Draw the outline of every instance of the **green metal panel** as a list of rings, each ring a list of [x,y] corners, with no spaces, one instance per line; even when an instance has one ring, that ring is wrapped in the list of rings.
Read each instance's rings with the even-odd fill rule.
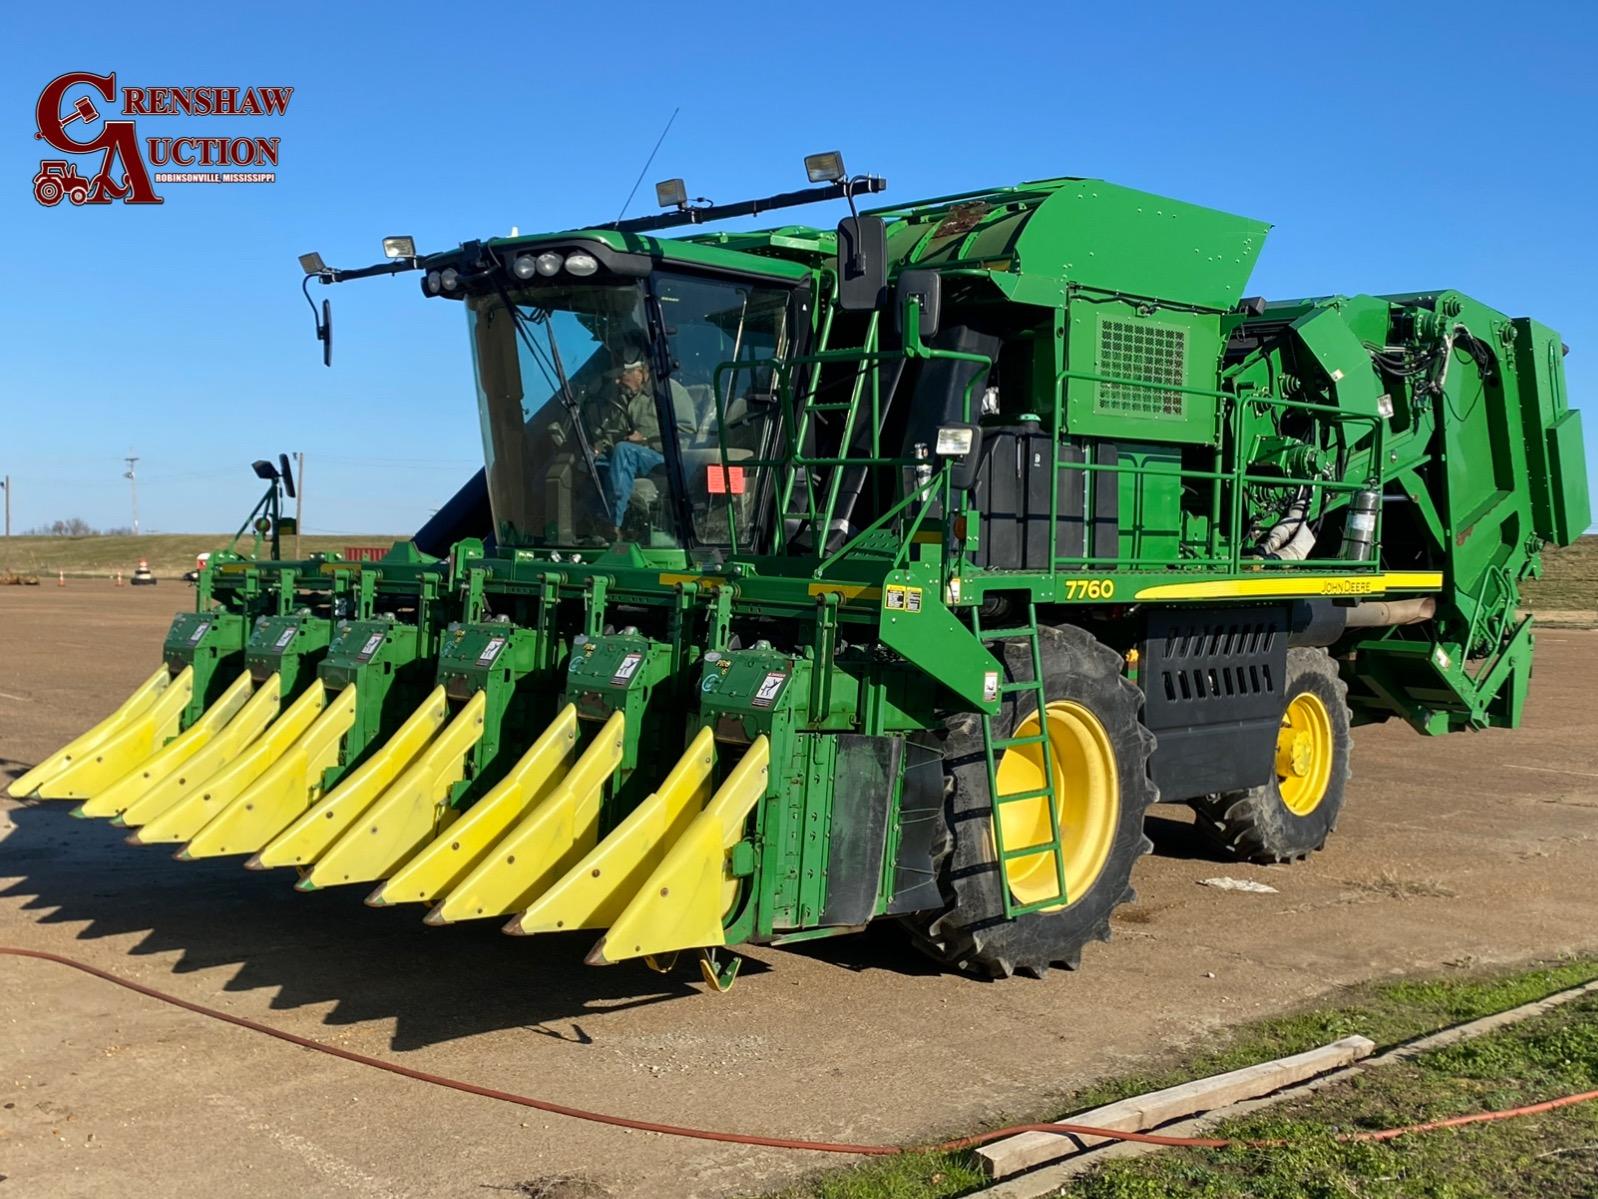
[[[1192,443],[1213,443],[1216,433],[1216,370],[1222,343],[1219,316],[1083,296],[1072,300],[1067,309],[1066,431],[1075,436]]]
[[[1548,533],[1551,540],[1561,545],[1568,545],[1585,533],[1592,522],[1580,412],[1572,410],[1565,413],[1547,433],[1551,466],[1550,482],[1554,498],[1553,521]]]

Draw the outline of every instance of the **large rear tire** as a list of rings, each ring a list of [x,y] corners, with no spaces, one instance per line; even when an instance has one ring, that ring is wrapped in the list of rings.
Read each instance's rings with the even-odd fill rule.
[[[1123,675],[1121,657],[1082,629],[1069,626],[1039,630],[1047,719],[1065,858],[1067,903],[1007,918],[993,833],[994,806],[990,795],[980,716],[966,713],[948,722],[945,744],[945,833],[939,863],[940,885],[948,905],[941,911],[907,918],[918,947],[943,964],[983,976],[1042,975],[1051,964],[1076,969],[1085,943],[1108,939],[1110,912],[1134,897],[1129,878],[1137,859],[1152,847],[1142,828],[1146,810],[1158,797],[1148,769],[1155,738],[1140,722],[1141,694]],[[1053,852],[1011,861],[1011,890],[1022,903],[1059,895]],[[1010,696],[992,722],[995,739],[1036,732],[1040,727],[1033,695],[1025,690]],[[1029,774],[1041,779],[1040,746],[1010,748],[998,764],[1002,793],[1025,790]],[[1047,807],[1029,819],[1025,801],[1005,806],[1005,841],[1010,848],[1037,843],[1036,828],[1047,828]],[[1033,670],[1025,642],[1008,642],[1001,657],[1009,681],[1029,681]]]
[[[1298,860],[1322,848],[1336,824],[1344,802],[1352,744],[1346,686],[1325,649],[1293,648],[1288,650],[1284,710],[1276,747],[1275,776],[1266,784],[1247,790],[1220,793],[1191,800],[1201,833],[1230,856],[1253,863],[1272,864]]]

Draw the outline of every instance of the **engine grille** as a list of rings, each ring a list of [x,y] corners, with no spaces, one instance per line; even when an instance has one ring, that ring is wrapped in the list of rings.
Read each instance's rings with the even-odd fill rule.
[[[1097,373],[1143,383],[1181,387],[1185,381],[1186,330],[1142,321],[1100,319]],[[1098,411],[1141,416],[1181,418],[1184,414],[1184,395],[1180,391],[1149,388],[1102,381],[1097,384],[1095,406]]]

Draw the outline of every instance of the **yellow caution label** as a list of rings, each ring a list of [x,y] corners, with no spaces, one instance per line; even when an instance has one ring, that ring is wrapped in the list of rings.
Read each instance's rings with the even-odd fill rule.
[[[1377,595],[1396,590],[1411,591],[1439,591],[1444,583],[1442,573],[1435,571],[1409,571],[1356,576],[1297,576],[1282,572],[1246,579],[1156,585],[1140,589],[1134,597],[1139,600],[1258,598],[1325,596],[1329,597]]]
[[[883,607],[889,610],[915,614],[922,611],[923,588],[905,585],[889,585],[884,589]]]

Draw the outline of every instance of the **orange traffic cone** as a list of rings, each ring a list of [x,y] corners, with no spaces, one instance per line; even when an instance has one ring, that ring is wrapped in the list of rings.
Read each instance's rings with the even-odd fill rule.
[[[64,587],[65,585],[64,569],[58,570],[58,586]]]
[[[123,586],[122,576],[119,568],[115,573],[114,586],[119,587]]]

